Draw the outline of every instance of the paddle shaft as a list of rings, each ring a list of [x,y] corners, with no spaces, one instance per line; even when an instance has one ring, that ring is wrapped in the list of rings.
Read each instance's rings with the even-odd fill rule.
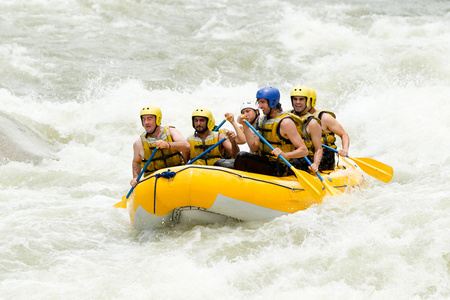
[[[322,146],[328,149],[337,153],[339,153],[339,151],[338,150],[328,146],[324,144],[322,144]],[[348,154],[346,157],[348,158]]]
[[[226,119],[225,119],[212,131],[218,131],[222,125],[226,122]]]
[[[257,131],[247,120],[244,120],[244,121],[247,125],[266,145],[273,151],[275,148],[258,132]],[[292,168],[293,166],[281,155],[277,156],[280,157],[288,167]]]
[[[281,155],[278,155],[289,167],[294,173],[300,183],[307,193],[309,193],[315,200],[319,200],[323,196],[321,190],[320,183],[317,182],[312,176],[305,172],[298,170],[294,167]],[[263,141],[273,152],[274,148],[252,125],[251,127],[250,123],[244,119],[245,124],[259,137],[261,141]],[[318,187],[316,183],[319,185]]]
[[[225,137],[215,144],[210,147],[202,153],[187,163],[186,165],[190,165],[191,164],[202,157],[206,154],[210,152],[213,149],[225,141],[227,138]]]
[[[158,148],[156,148],[152,153],[150,157],[146,163],[138,176],[136,180],[138,182],[139,180],[146,170],[149,164],[158,150]],[[136,185],[131,188],[126,197],[127,200],[134,189]]]
[[[313,165],[312,164],[309,159],[305,156],[303,158],[305,159],[309,166]],[[324,181],[324,180],[318,172],[315,172],[315,173],[319,178],[323,183]]]

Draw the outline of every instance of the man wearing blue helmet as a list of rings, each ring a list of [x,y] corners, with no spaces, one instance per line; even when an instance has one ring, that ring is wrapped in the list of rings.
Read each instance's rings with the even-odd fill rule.
[[[283,113],[280,102],[280,93],[277,88],[268,86],[258,90],[256,96],[259,108],[265,116],[257,121],[257,129],[262,136],[275,148],[273,151],[249,128],[245,122],[241,122],[250,151],[258,153],[256,154],[245,152],[241,152],[237,155],[234,166],[235,169],[275,176],[284,176],[292,174],[292,170],[280,160],[279,155],[281,155],[287,160],[292,162],[294,158],[298,158],[308,155],[308,150],[297,130],[296,125],[288,113]]]

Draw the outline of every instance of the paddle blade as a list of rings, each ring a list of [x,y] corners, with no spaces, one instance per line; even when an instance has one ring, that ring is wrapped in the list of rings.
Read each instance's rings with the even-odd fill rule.
[[[348,157],[351,159],[366,173],[385,183],[387,183],[392,179],[393,175],[393,168],[390,166],[373,159],[369,158],[360,158]]]
[[[113,205],[113,207],[122,208],[127,208],[127,200],[128,200],[125,195],[123,196],[121,201]]]
[[[291,169],[294,173],[302,187],[312,196],[315,201],[319,200],[319,199],[323,198],[324,195],[321,183],[312,176],[309,174],[303,171],[297,170],[295,167],[291,166]]]
[[[323,183],[328,194],[332,196],[338,196],[344,194],[341,191],[335,188],[329,183],[324,180],[324,181],[321,182]]]

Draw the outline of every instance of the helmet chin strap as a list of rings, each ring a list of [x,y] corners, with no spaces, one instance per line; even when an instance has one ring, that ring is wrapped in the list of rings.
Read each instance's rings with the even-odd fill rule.
[[[158,125],[154,127],[156,128],[150,133],[150,135],[154,135],[153,134],[159,126]]]
[[[304,112],[308,109],[307,108],[306,106],[305,109],[300,112],[298,112],[298,114],[301,114],[306,113]],[[294,107],[294,113],[296,113],[297,114],[297,112]]]
[[[301,114],[305,113],[305,110],[307,110],[308,106],[307,104],[304,109],[300,112],[297,114]],[[291,104],[294,110],[294,113],[298,113],[297,112],[294,107],[292,97],[291,98]]]
[[[255,117],[250,123],[250,124],[254,124],[254,122],[258,119],[259,115],[259,111],[258,110],[254,111],[257,113],[255,113]]]
[[[160,125],[156,125],[154,130],[150,133],[146,133],[152,135],[156,130],[159,126]],[[142,117],[141,115],[141,124],[144,128]]]

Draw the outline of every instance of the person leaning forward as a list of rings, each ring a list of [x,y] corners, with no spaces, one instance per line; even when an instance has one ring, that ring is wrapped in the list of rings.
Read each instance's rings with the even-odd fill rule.
[[[227,155],[220,159],[214,162],[214,166],[219,166],[229,168],[234,168],[234,162],[236,156],[240,150],[238,144],[245,144],[246,142],[245,136],[242,130],[239,125],[234,118],[234,113],[225,113],[225,118],[234,128],[236,132],[231,131],[226,129],[219,129],[219,132],[226,134],[232,146],[232,155]]]
[[[220,166],[229,168],[233,169],[234,167],[235,158],[240,150],[238,145],[246,144],[246,139],[242,127],[242,125],[238,125],[237,121],[234,118],[234,113],[225,113],[225,119],[231,123],[234,128],[236,132],[235,133],[231,132],[228,136],[233,146],[233,153],[232,157],[217,160],[214,164],[216,166]],[[253,117],[251,123],[253,124],[257,117]],[[243,116],[239,114],[238,119],[242,119]],[[241,114],[242,114],[244,109],[241,106]],[[247,107],[244,101],[244,106]],[[252,113],[256,115],[255,111]],[[255,106],[255,104],[252,105]]]
[[[246,139],[244,134],[242,125],[238,125],[237,123],[243,124],[243,119],[245,119],[256,129],[256,124],[259,117],[259,113],[258,106],[256,101],[247,101],[241,104],[240,110],[240,114],[237,118],[237,121],[234,120],[234,115],[231,113],[226,113],[225,117],[233,126],[236,131],[236,138],[235,140],[236,144],[246,144]],[[219,166],[230,168],[234,168],[235,159],[237,152],[233,157],[233,159],[221,159],[216,161],[214,165]],[[230,137],[230,141],[234,142],[233,141]]]
[[[257,121],[257,128],[262,137],[276,149],[272,150],[251,130],[245,122],[241,121],[249,149],[257,154],[245,152],[239,152],[236,158],[234,166],[235,169],[275,176],[284,176],[292,174],[290,168],[282,162],[278,156],[281,155],[291,163],[294,158],[298,158],[308,155],[308,150],[297,130],[297,127],[289,113],[283,113],[280,102],[280,93],[278,89],[274,87],[265,87],[258,90],[256,96],[259,108],[265,116]]]
[[[191,160],[200,155],[210,147],[214,145],[226,136],[231,136],[233,132],[228,132],[225,134],[213,130],[215,126],[214,118],[210,110],[205,108],[197,108],[192,115],[192,125],[195,130],[194,134],[188,136],[187,141],[190,146],[189,157]],[[213,165],[218,160],[227,156],[233,156],[233,151],[238,145],[234,145],[227,139],[222,143],[193,163],[199,165]]]
[[[230,142],[232,146],[231,148],[231,152],[226,151],[222,151],[223,155],[221,155],[227,159],[234,159],[236,156],[240,149],[239,150],[238,144],[242,144],[245,143],[245,137],[243,133],[241,132],[236,132],[236,133],[230,130],[223,128],[219,128],[218,130],[216,125],[215,124],[215,120],[213,116],[213,125],[214,123],[213,131],[217,131],[221,134],[223,134],[227,137]],[[239,128],[239,126],[234,119],[234,115],[231,113],[225,113],[225,120],[226,120],[231,123],[234,128]],[[214,164],[215,165],[217,164],[217,160]]]
[[[133,187],[136,185],[138,176],[153,152],[157,150],[144,173],[145,177],[157,170],[178,165],[184,165],[187,154],[190,148],[189,144],[182,135],[175,127],[169,126],[161,126],[162,113],[159,107],[151,105],[143,108],[140,113],[141,123],[145,130],[138,139],[134,142],[133,146],[134,156],[133,154],[132,167],[133,177],[130,183]]]
[[[241,104],[240,110],[240,114],[237,118],[237,122],[241,124],[242,122],[243,124],[243,119],[247,120],[252,126],[252,127],[256,129],[258,119],[260,118],[260,115],[258,107],[258,103],[255,101],[246,101]],[[243,128],[244,127],[240,126],[240,129],[243,133]]]
[[[322,143],[334,149],[338,149],[335,143],[336,139],[335,135],[338,135],[341,139],[342,144],[342,148],[338,152],[338,156],[347,157],[350,143],[350,139],[348,133],[344,129],[340,123],[336,120],[336,116],[333,112],[321,110],[317,110],[315,107],[317,99],[315,89],[309,88],[311,100],[309,113],[310,113],[316,117],[321,121],[322,135]],[[334,170],[335,166],[335,152],[326,148],[323,148],[323,156],[319,168],[321,170]]]

